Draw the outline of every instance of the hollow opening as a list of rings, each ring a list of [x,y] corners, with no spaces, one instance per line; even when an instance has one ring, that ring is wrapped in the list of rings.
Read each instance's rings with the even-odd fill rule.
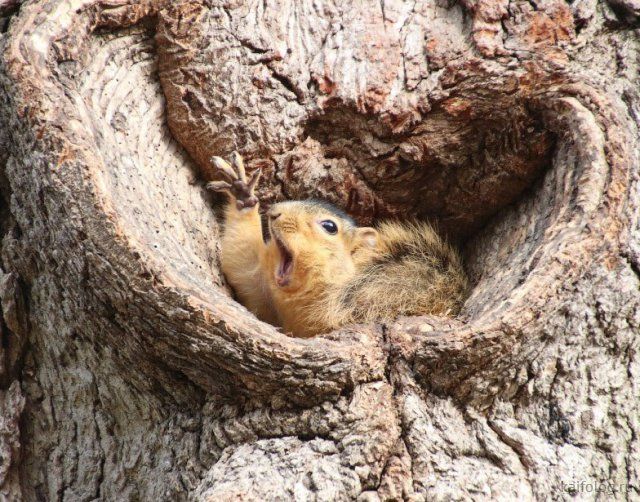
[[[435,105],[422,121],[394,129],[394,121],[361,114],[350,108],[335,106],[309,120],[305,129],[305,140],[293,150],[278,157],[275,181],[286,190],[285,197],[291,199],[321,197],[343,208],[362,225],[389,219],[430,221],[461,251],[473,290],[461,313],[461,318],[468,321],[505,299],[524,281],[532,266],[527,258],[542,241],[547,215],[542,209],[555,190],[552,163],[558,135],[546,126],[541,107],[528,97],[508,89],[488,89],[479,84],[471,90],[462,91]]]

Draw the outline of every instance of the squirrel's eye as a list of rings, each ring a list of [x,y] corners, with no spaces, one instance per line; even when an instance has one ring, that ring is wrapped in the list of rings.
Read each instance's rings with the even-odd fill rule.
[[[320,222],[320,224],[326,232],[332,235],[336,234],[338,230],[336,223],[331,220],[324,220]]]

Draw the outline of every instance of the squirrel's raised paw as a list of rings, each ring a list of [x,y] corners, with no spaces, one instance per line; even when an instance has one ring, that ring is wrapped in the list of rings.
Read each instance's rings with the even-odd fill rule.
[[[235,199],[236,207],[239,209],[250,208],[256,206],[259,200],[255,194],[255,188],[259,180],[262,171],[258,168],[247,178],[242,157],[238,153],[234,151],[231,156],[231,165],[222,158],[215,156],[211,159],[217,172],[223,180],[219,181],[214,181],[207,183],[206,188],[210,190],[227,192]]]

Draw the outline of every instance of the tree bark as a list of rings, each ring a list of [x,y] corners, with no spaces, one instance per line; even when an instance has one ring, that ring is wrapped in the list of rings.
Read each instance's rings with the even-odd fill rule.
[[[0,229],[1,235],[0,494],[9,500],[502,500],[637,499],[640,495],[640,176],[637,5],[630,0],[523,1],[383,2],[162,0],[43,0],[0,3]],[[388,217],[430,219],[462,249],[474,289],[458,318],[418,317],[346,328],[308,340],[294,339],[261,322],[234,300],[219,270],[217,199],[202,188],[212,178],[211,155],[226,156],[235,148],[265,173],[260,195],[265,204],[286,198],[323,197],[349,210],[362,224]]]

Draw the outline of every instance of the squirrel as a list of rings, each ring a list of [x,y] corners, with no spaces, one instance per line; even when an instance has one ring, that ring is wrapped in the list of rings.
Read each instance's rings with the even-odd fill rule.
[[[224,226],[221,245],[221,268],[240,302],[260,319],[282,328],[289,335],[305,338],[333,330],[346,324],[392,319],[401,315],[452,315],[458,312],[466,298],[468,281],[459,255],[451,246],[443,241],[429,224],[419,222],[409,223],[385,222],[374,228],[357,226],[352,218],[330,203],[318,200],[286,201],[272,205],[266,213],[266,224],[264,230],[259,210],[259,198],[254,194],[262,171],[258,169],[247,177],[242,157],[233,151],[230,164],[218,156],[211,159],[222,180],[207,183],[207,189],[228,194],[229,200],[224,210]]]

